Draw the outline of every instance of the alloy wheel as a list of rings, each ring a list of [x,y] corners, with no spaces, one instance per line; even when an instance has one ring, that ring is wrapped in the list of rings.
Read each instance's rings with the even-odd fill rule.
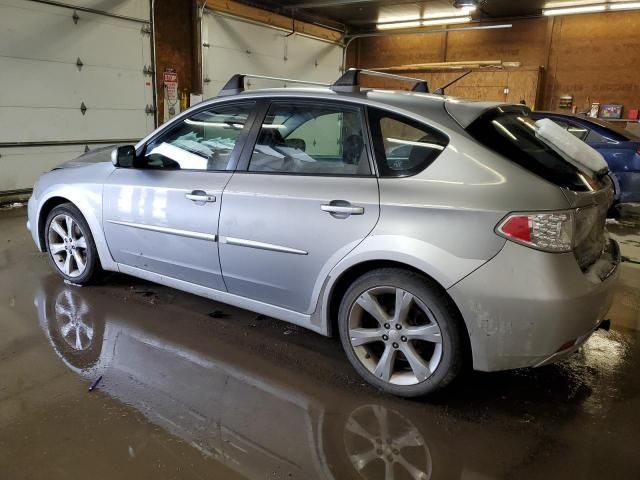
[[[49,251],[57,267],[61,272],[70,277],[78,277],[83,274],[87,266],[87,243],[84,233],[76,220],[70,215],[61,213],[53,218],[49,226],[48,237],[48,243]]]
[[[367,370],[381,380],[398,385],[413,385],[428,379],[437,368],[442,358],[442,338],[440,328],[431,310],[418,298],[406,290],[389,286],[379,286],[368,289],[359,296],[350,308],[348,319],[348,332],[351,345],[358,359]]]

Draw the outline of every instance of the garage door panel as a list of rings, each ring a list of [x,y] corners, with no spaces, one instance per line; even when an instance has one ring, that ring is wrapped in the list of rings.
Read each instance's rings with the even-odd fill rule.
[[[59,0],[76,7],[77,23],[73,20],[74,9],[24,0],[0,0],[0,85],[10,87],[0,89],[0,162],[1,168],[0,191],[30,188],[38,174],[56,164],[82,154],[85,144],[69,147],[22,147],[7,152],[7,145],[19,142],[32,143],[116,140],[141,138],[154,128],[154,116],[145,113],[145,106],[154,104],[153,78],[143,73],[144,66],[152,66],[151,37],[140,30],[150,21],[150,0]],[[88,107],[84,116],[80,109],[83,102]],[[91,8],[96,12],[86,12],[81,8]],[[79,57],[82,63],[80,67],[76,63]]]
[[[148,133],[147,124],[148,117],[143,110],[123,110],[89,109],[84,116],[79,109],[69,109],[5,107],[0,107],[0,129],[1,135],[0,142],[40,142],[115,139],[142,138]],[[38,126],[34,126],[34,120]],[[43,125],[47,128],[38,127]]]
[[[149,36],[141,32],[141,24],[134,22],[86,13],[77,25],[73,23],[70,10],[46,5],[34,4],[41,9],[15,7],[15,0],[0,0],[0,8],[3,12],[0,16],[0,56],[66,63],[75,66],[78,57],[86,65],[99,65],[141,71],[143,66],[143,59],[150,58],[143,49],[143,44],[149,44]],[[31,3],[20,0],[20,6]]]
[[[150,21],[150,11],[149,0],[68,0],[58,1],[60,3],[103,11],[118,15],[134,18],[141,20]]]
[[[203,41],[211,46],[202,49],[203,75],[211,81],[204,85],[204,98],[215,96],[234,73],[246,73],[330,83],[339,77],[342,60],[342,46],[296,34],[286,37],[286,32],[264,25],[253,24],[242,20],[213,13],[204,16],[203,29]],[[247,79],[247,89],[281,86],[277,82],[254,79]]]
[[[87,66],[80,71],[74,66],[57,63],[48,63],[45,75],[42,70],[42,62],[31,60],[24,60],[0,57],[0,85],[9,85],[18,87],[0,89],[0,106],[14,106],[18,100],[21,107],[80,108],[82,101],[89,107],[123,109],[137,107],[143,111],[149,100],[146,95],[150,88],[145,85],[145,80],[141,72],[128,70],[122,71],[108,68]],[[20,97],[16,98],[16,91],[23,92]]]
[[[7,191],[31,188],[39,175],[66,161],[76,158],[85,152],[85,145],[64,145],[66,146],[33,147],[0,148],[0,172],[15,172],[11,175],[0,175],[0,191]],[[92,150],[106,145],[90,145]]]
[[[220,68],[213,67],[210,78],[213,81],[226,82],[235,73],[252,73],[258,71],[263,75],[282,76],[282,66],[273,61],[274,58],[254,55],[240,55],[235,51],[223,49],[224,50],[217,50],[215,56],[215,62]],[[259,79],[247,79],[253,85],[257,85],[261,83]],[[221,68],[222,65],[233,65],[233,71],[228,68]],[[275,86],[274,82],[269,82],[266,86]],[[266,85],[262,84],[261,87]]]
[[[305,79],[324,78],[334,82],[340,75],[340,69],[342,61],[342,50],[334,45],[298,35],[290,37],[287,41],[288,43],[288,49],[297,52],[305,52],[304,55],[291,55],[285,63],[285,68],[292,73],[297,72],[305,72]]]
[[[284,63],[283,68],[287,78],[293,78],[319,81],[320,78],[328,82],[334,82],[341,74],[340,69],[342,57],[340,51],[329,44],[321,45],[316,45],[312,48],[300,46],[300,42],[292,40],[288,48],[293,48],[297,51],[306,51],[308,55],[293,55]]]
[[[76,11],[77,15],[81,17],[90,14],[81,10],[90,9],[100,12],[116,15],[147,22],[150,22],[150,9],[149,0],[54,0],[59,4],[67,6],[69,8],[63,8],[58,6],[43,4],[26,0],[0,0],[0,5],[7,5],[16,6],[26,10],[39,11],[68,12],[69,19],[73,13],[75,7],[81,9]]]
[[[205,93],[203,98],[207,99],[211,97],[215,97],[221,90],[224,86],[226,82],[220,81],[213,81],[213,80],[207,85],[205,85],[205,92],[213,92],[211,93]]]
[[[276,57],[282,59],[283,53],[282,47],[284,43],[284,37],[287,33],[280,30],[250,23],[240,21],[232,18],[225,17],[218,15],[212,14],[205,17],[208,22],[208,43],[214,48],[227,49],[244,54],[248,51],[255,55]],[[240,23],[242,28],[238,28]]]

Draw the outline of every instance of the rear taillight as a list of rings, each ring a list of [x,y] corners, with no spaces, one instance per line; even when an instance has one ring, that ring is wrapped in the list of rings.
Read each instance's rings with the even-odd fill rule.
[[[551,252],[568,252],[572,250],[573,246],[574,220],[574,211],[568,210],[566,211],[514,213],[509,215],[497,225],[496,232],[509,240],[540,250]]]

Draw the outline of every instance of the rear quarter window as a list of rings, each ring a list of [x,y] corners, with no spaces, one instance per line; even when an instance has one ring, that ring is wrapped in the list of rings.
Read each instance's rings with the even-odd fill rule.
[[[414,175],[425,169],[437,158],[447,145],[449,141],[448,137],[439,131],[414,120],[382,110],[369,108],[369,118],[376,159],[381,177],[400,177]]]

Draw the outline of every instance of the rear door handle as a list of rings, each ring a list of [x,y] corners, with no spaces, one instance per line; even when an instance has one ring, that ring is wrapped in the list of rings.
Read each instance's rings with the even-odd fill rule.
[[[194,190],[190,193],[185,194],[185,198],[192,201],[197,202],[216,202],[216,195],[211,195],[206,192],[202,190]]]
[[[330,203],[321,205],[321,210],[332,214],[347,215],[364,215],[364,207],[355,206],[347,205],[337,205]]]

